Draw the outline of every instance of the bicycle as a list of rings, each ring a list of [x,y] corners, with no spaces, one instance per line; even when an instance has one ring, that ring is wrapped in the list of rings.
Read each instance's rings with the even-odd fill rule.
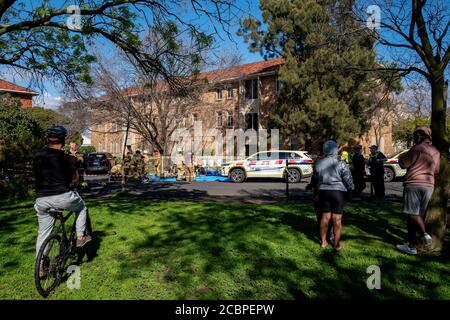
[[[38,292],[45,298],[61,283],[66,272],[66,265],[70,258],[76,255],[80,249],[85,249],[89,260],[92,256],[90,248],[91,243],[86,244],[86,246],[81,248],[76,248],[76,230],[75,226],[78,215],[77,214],[73,223],[69,239],[67,236],[65,223],[74,212],[70,211],[65,217],[63,214],[64,210],[51,208],[46,211],[55,218],[55,229],[56,225],[56,221],[60,221],[61,223],[57,231],[52,233],[43,243],[38,253],[35,265],[35,284]],[[87,213],[86,222],[86,234],[92,237],[93,235],[91,221]]]

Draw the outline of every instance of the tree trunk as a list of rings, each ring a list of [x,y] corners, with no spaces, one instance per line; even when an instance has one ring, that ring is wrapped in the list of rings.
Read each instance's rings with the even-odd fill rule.
[[[123,162],[125,158],[126,153],[127,143],[129,133],[130,125],[130,111],[128,114],[126,131],[125,135],[123,152],[122,155],[122,161],[121,176],[121,181],[122,191],[125,191],[125,187],[126,179],[123,167]]]
[[[443,73],[432,75],[431,87],[432,95],[432,109],[431,124],[433,145],[441,152],[441,161],[440,172],[436,178],[435,185],[435,189],[429,204],[425,221],[427,230],[433,236],[433,246],[428,250],[440,252],[442,249],[445,236],[447,220],[447,204],[449,197],[449,187],[450,167],[448,159],[449,145],[448,133],[446,131],[445,117],[446,113],[446,103],[444,90],[445,86]]]

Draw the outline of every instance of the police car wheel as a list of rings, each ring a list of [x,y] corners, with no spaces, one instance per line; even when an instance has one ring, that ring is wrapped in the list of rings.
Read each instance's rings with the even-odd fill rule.
[[[394,172],[391,168],[385,167],[384,170],[384,182],[389,182],[393,181],[395,177],[395,173]]]
[[[300,182],[301,178],[301,175],[298,169],[294,169],[288,169],[288,177],[289,183],[296,183]],[[285,175],[285,180],[286,178],[286,173]]]
[[[241,169],[233,169],[230,173],[230,178],[233,182],[238,183],[242,183],[245,179],[245,172]]]

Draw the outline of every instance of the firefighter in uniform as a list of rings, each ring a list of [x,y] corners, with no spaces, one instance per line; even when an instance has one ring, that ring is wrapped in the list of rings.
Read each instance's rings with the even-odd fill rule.
[[[132,160],[132,166],[133,176],[136,180],[140,180],[143,175],[144,175],[145,171],[145,164],[144,159],[140,151],[138,150],[136,150]]]
[[[186,175],[186,180],[187,182],[191,182],[194,181],[194,169],[192,161],[192,152],[188,151],[186,151],[184,155],[184,160]]]
[[[178,181],[182,181],[184,177],[185,173],[185,167],[183,153],[181,149],[178,149],[178,153],[176,159],[176,164],[177,176],[176,180]]]
[[[160,150],[154,149],[153,153],[154,163],[155,175],[158,177],[162,176],[161,175],[161,155],[159,151]]]
[[[122,170],[122,174],[127,177],[131,175],[132,171],[132,153],[128,151],[123,161]]]

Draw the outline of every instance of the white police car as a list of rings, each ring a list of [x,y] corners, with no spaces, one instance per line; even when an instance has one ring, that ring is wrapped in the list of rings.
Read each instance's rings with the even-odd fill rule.
[[[234,182],[239,183],[243,182],[248,178],[279,178],[286,179],[286,160],[288,163],[288,179],[290,183],[295,183],[300,182],[302,178],[311,176],[313,171],[313,161],[308,155],[306,151],[276,150],[258,152],[244,160],[235,161],[223,164],[220,175],[229,177]]]

